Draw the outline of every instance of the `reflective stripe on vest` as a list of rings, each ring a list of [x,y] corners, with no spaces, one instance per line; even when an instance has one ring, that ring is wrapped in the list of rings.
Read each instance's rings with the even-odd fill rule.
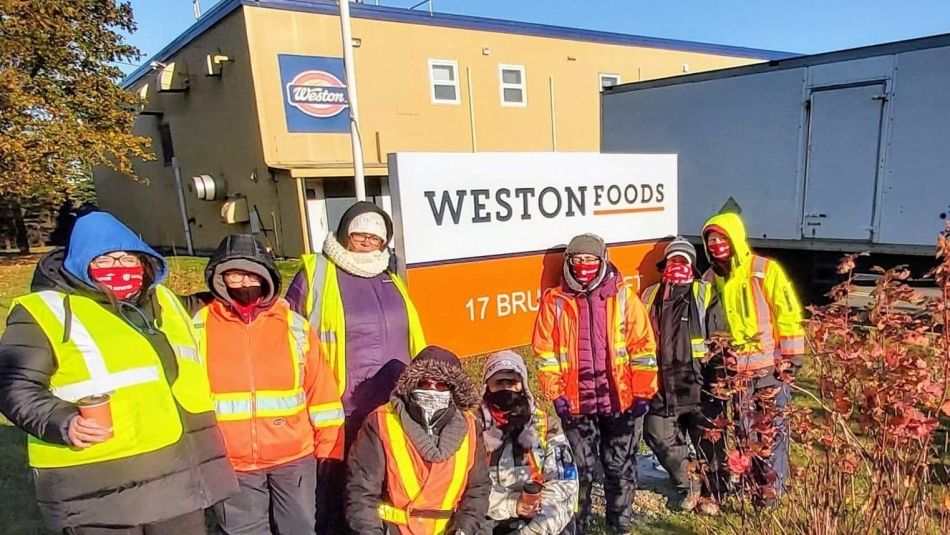
[[[82,465],[130,457],[157,450],[179,441],[183,432],[178,405],[192,413],[213,411],[205,370],[198,355],[193,329],[178,300],[171,291],[159,285],[153,292],[162,316],[154,324],[162,332],[176,356],[179,372],[176,382],[170,386],[165,378],[160,358],[147,337],[103,305],[85,297],[50,291],[31,294],[14,300],[13,306],[22,306],[29,312],[48,339],[56,362],[56,370],[50,380],[50,390],[56,396],[71,402],[89,395],[109,393],[114,438],[81,450],[45,442],[33,436],[28,437],[29,464],[36,468],[52,468]]]
[[[746,317],[753,315],[759,337],[758,342],[749,344],[754,348],[739,352],[738,369],[755,369],[772,366],[779,354],[779,348],[775,341],[771,316],[771,307],[763,289],[768,260],[764,257],[758,256],[753,256],[747,287],[743,287],[742,300],[748,299],[748,292],[752,292],[752,304],[746,303]]]
[[[627,288],[625,285],[621,285],[617,294],[615,312],[615,320],[613,324],[614,331],[613,335],[614,345],[614,366],[622,366],[630,363],[630,357],[627,350],[626,343],[626,326]]]
[[[302,256],[302,267],[308,283],[308,292],[305,309],[311,328],[316,330],[321,343],[322,353],[334,374],[341,395],[346,391],[346,318],[338,282],[336,265],[329,261],[326,256],[319,254]],[[404,283],[396,274],[390,274],[391,279],[402,297],[406,310],[408,325],[409,354],[413,359],[426,345],[419,317],[411,301]]]
[[[344,424],[345,414],[344,409],[341,402],[332,402],[310,407],[309,411],[311,422],[315,428],[340,426]]]
[[[69,330],[71,339],[81,354],[90,378],[88,380],[52,388],[51,391],[55,396],[67,401],[74,402],[84,397],[116,391],[121,388],[160,380],[161,375],[157,365],[133,368],[114,373],[108,371],[101,351],[90,333],[75,314],[71,314]],[[62,294],[51,291],[44,291],[37,294],[59,320],[65,325],[66,314]]]
[[[555,319],[554,323],[555,329],[557,345],[555,355],[559,364],[558,369],[553,371],[567,370],[569,366],[569,348],[565,343],[564,333],[560,330],[561,318],[563,314],[566,303],[563,297],[559,296],[555,298]]]
[[[386,455],[387,485],[386,491],[389,501],[380,503],[377,510],[379,518],[386,522],[396,525],[403,535],[435,535],[444,533],[463,494],[474,459],[476,440],[474,418],[469,412],[465,413],[468,429],[455,455],[444,462],[425,463],[406,435],[391,403],[378,409],[377,414],[382,444]],[[421,465],[428,466],[426,481],[419,482],[419,473],[426,471]]]
[[[544,480],[543,469],[544,454],[547,447],[547,414],[542,410],[536,408],[534,412],[534,422],[535,430],[538,440],[536,444],[530,450],[526,456],[528,457],[528,466],[532,473],[532,479],[539,484],[543,484]]]
[[[308,336],[309,326],[306,319],[289,309],[287,313],[288,335],[288,345],[291,355],[291,366],[293,374],[293,384],[289,390],[256,390],[252,392],[233,392],[217,393],[213,395],[214,409],[219,422],[248,420],[254,417],[276,418],[293,416],[306,409],[306,394],[303,389],[303,381],[306,363],[306,356],[310,349]],[[199,341],[199,353],[207,361],[208,343],[208,326],[209,307],[203,307],[195,316],[194,323]]]
[[[694,280],[691,288],[697,308],[700,325],[700,331],[704,336],[708,334],[706,328],[706,318],[709,305],[712,299],[712,292],[709,290],[710,284],[704,281],[698,280]],[[648,313],[653,321],[657,321],[654,311],[655,301],[660,289],[661,285],[660,283],[649,286],[644,292],[642,299]],[[690,338],[692,357],[701,359],[706,357],[708,349],[705,342],[705,337]]]

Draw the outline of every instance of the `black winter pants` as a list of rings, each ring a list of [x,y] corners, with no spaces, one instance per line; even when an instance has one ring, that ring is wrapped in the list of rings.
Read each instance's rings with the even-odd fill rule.
[[[317,474],[316,503],[316,535],[352,535],[345,514],[345,495],[347,470],[345,461],[341,461],[333,459],[322,459],[318,461]],[[343,428],[344,438],[344,460],[348,457],[349,450],[355,440],[364,420],[348,416]]]
[[[700,459],[706,461],[710,473],[708,478],[710,485],[703,485],[703,495],[718,494],[718,482],[724,453],[722,440],[712,441],[704,437],[705,430],[711,427],[711,421],[708,416],[721,412],[718,407],[709,407],[709,413],[705,414],[699,407],[683,411],[671,416],[652,413],[646,415],[644,421],[644,439],[663,467],[669,474],[673,484],[682,492],[686,492],[690,487],[688,468],[689,464],[693,459],[690,452],[690,442]]]
[[[205,512],[201,510],[164,521],[133,527],[88,527],[68,528],[63,531],[64,535],[206,535]]]
[[[497,522],[488,521],[492,530],[490,535],[521,535],[525,533],[522,529],[526,522],[519,519],[507,521]],[[559,535],[586,535],[576,531],[573,518],[571,522],[562,530]]]
[[[313,535],[315,531],[315,510],[316,464],[314,457],[309,456],[266,470],[238,473],[239,493],[214,506],[221,531],[227,535],[269,535],[273,532],[280,535]]]
[[[634,416],[631,411],[604,415],[567,415],[561,417],[566,436],[572,448],[578,471],[579,485],[579,506],[576,518],[578,533],[588,533],[591,517],[591,490],[593,481],[603,481],[606,498],[606,518],[611,528],[618,532],[626,532],[632,528],[633,518],[632,503],[636,487],[636,475],[635,452],[641,437],[642,419]]]

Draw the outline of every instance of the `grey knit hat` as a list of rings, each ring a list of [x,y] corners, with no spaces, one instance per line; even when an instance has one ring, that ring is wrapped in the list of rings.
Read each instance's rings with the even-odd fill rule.
[[[600,237],[593,234],[588,233],[575,236],[569,243],[565,251],[565,255],[568,256],[579,254],[590,254],[602,259],[606,259],[606,248],[604,240]]]
[[[666,246],[664,253],[664,259],[679,255],[688,258],[691,265],[696,266],[697,254],[694,245],[685,238],[681,236],[677,236]]]

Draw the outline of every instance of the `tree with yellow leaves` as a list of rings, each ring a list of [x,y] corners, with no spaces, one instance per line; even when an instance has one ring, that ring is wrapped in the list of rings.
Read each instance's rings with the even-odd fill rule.
[[[89,180],[91,168],[96,165],[108,165],[134,178],[132,159],[150,159],[148,139],[131,133],[138,97],[118,85],[122,73],[115,63],[140,59],[140,51],[124,41],[123,34],[135,31],[131,5],[113,0],[0,0],[0,201],[18,218],[22,218],[22,203],[32,200],[58,204],[78,186]],[[17,237],[21,251],[30,247],[23,237]],[[23,228],[22,219],[14,223],[19,230]]]

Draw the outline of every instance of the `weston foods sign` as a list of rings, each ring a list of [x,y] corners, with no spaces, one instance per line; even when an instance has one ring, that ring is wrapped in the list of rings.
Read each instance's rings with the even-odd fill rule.
[[[677,234],[676,156],[581,153],[401,153],[390,156],[390,179],[395,219],[400,230],[396,243],[400,260],[429,340],[467,356],[528,343],[542,289],[557,283],[562,268],[563,248],[573,236],[587,232],[598,234],[609,244],[611,259],[635,290],[656,278],[655,264],[662,252],[658,240]]]

